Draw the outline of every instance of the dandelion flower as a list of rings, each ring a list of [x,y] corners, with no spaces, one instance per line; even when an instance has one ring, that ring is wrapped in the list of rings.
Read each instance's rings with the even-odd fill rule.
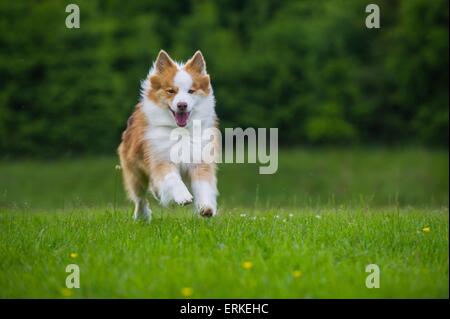
[[[70,255],[70,258],[74,259],[78,257],[78,253],[73,252],[71,253],[70,253],[69,257]]]
[[[244,213],[240,214],[240,217],[246,217],[246,215],[247,214]]]
[[[425,227],[421,230],[425,233],[429,233],[431,230],[431,228],[429,227]]]
[[[316,220],[317,219],[321,219],[321,215],[315,215]]]
[[[121,170],[121,166],[120,165],[116,165],[115,168],[115,170]]]
[[[250,261],[244,261],[242,264],[243,269],[248,270],[252,269],[253,267],[253,263]]]
[[[192,296],[193,292],[193,289],[190,287],[183,287],[181,290],[181,295],[182,293],[183,297],[187,298],[191,296]]]
[[[62,288],[61,291],[61,295],[64,297],[70,297],[74,294],[73,293],[72,289],[66,288]]]
[[[295,270],[292,272],[292,276],[297,279],[298,278],[300,278],[302,274],[303,273],[299,270]]]

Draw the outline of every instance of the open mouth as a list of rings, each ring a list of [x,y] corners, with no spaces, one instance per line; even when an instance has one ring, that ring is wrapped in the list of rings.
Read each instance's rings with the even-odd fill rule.
[[[190,112],[181,111],[175,112],[171,110],[171,111],[174,116],[176,123],[179,127],[183,127],[187,125],[188,117],[189,119]]]

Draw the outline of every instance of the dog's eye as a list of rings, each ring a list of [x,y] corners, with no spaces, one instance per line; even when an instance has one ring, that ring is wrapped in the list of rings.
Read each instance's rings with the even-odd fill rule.
[[[166,92],[170,94],[173,94],[177,92],[173,89],[167,89]]]
[[[195,90],[191,89],[187,91],[189,92],[187,93],[191,94],[195,93]]]

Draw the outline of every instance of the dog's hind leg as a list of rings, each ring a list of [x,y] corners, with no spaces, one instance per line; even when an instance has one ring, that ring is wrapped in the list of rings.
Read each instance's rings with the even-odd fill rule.
[[[151,213],[152,213],[147,200],[146,198],[139,198],[139,199],[135,201],[134,219],[137,221],[140,220],[147,221],[151,220]]]
[[[148,185],[148,178],[143,174],[129,169],[125,166],[122,166],[123,175],[125,188],[127,192],[128,196],[135,204],[134,215],[134,220],[142,220],[147,221],[151,219],[151,210],[147,201],[146,196]]]

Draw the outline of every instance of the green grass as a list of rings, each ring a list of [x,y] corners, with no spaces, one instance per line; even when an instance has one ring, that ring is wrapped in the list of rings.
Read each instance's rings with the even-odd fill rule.
[[[46,213],[28,214],[1,214],[0,297],[61,297],[66,274],[64,270],[67,264],[75,263],[80,266],[81,289],[75,291],[73,297],[139,297],[162,298],[182,297],[181,292],[183,287],[193,288],[193,297],[211,298],[222,297],[281,297],[294,298],[313,297],[448,297],[448,211],[370,211],[339,209],[335,211],[291,211],[295,216],[289,217],[288,212],[277,212],[279,218],[272,212],[263,211],[243,217],[238,213],[228,212],[212,220],[203,220],[193,216],[190,211],[182,210],[174,214],[157,214],[150,225],[134,224],[129,215],[122,212],[113,213],[97,210],[59,214]],[[365,285],[365,266],[374,263],[380,266],[381,272],[381,289],[367,289]],[[254,266],[249,270],[243,269],[242,264],[249,260]],[[296,269],[302,272],[301,278],[294,278],[292,274]],[[423,227],[431,227],[429,234],[422,231]],[[69,257],[72,252],[79,254],[75,259]]]
[[[397,150],[328,150],[284,151],[280,153],[280,168],[275,176],[259,176],[255,165],[221,165],[219,178],[220,200],[220,216],[207,220],[196,217],[190,208],[174,208],[162,209],[152,201],[154,217],[150,224],[134,223],[131,219],[131,206],[125,201],[113,158],[68,160],[55,162],[21,161],[0,163],[0,298],[67,297],[65,266],[71,263],[79,264],[81,273],[81,288],[70,290],[71,298],[123,297],[180,298],[185,287],[192,288],[192,298],[241,297],[331,298],[428,297],[448,298],[448,226],[448,152],[417,149]],[[381,268],[381,289],[367,289],[365,266],[376,263]],[[242,264],[251,261],[252,269],[244,269]],[[294,278],[293,271],[301,271],[301,277]],[[71,258],[70,253],[78,253],[77,257]]]
[[[258,165],[250,164],[221,164],[219,171],[220,202],[230,207],[243,206],[264,209],[278,207],[316,207],[344,205],[406,206],[410,205],[428,207],[448,206],[449,178],[448,151],[430,151],[422,149],[368,149],[348,150],[322,149],[320,150],[295,150],[279,151],[279,169],[275,175],[258,175]],[[66,210],[95,207],[112,207],[114,202],[116,173],[114,168],[118,161],[116,157],[53,161],[22,161],[0,162],[0,208],[17,209],[62,209]],[[117,186],[117,206],[128,205],[120,184]]]

